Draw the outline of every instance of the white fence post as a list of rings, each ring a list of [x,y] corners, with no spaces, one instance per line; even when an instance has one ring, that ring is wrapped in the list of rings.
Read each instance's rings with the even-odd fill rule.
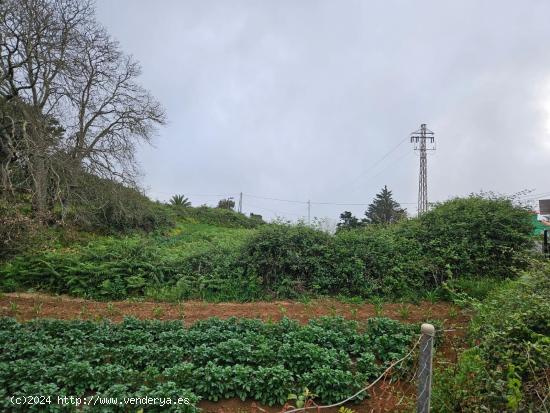
[[[421,327],[420,351],[419,364],[418,384],[417,391],[417,413],[429,413],[430,409],[431,388],[432,376],[432,368],[433,348],[435,333],[435,327],[431,324],[424,323]]]

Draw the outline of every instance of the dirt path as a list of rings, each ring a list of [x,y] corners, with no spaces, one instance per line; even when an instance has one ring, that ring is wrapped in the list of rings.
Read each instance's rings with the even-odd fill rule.
[[[123,301],[103,302],[74,298],[66,296],[57,296],[35,293],[9,293],[0,295],[0,315],[14,317],[21,321],[37,318],[75,319],[86,319],[95,320],[105,318],[117,322],[128,316],[144,319],[156,319],[167,320],[182,319],[188,323],[214,316],[222,318],[239,317],[257,318],[276,321],[285,316],[304,322],[312,318],[327,315],[338,315],[349,319],[366,320],[377,315],[388,317],[406,322],[419,322],[429,319],[438,319],[449,325],[463,324],[469,320],[468,316],[461,314],[458,308],[448,303],[435,303],[423,302],[419,304],[384,304],[377,310],[373,304],[350,304],[330,299],[313,300],[307,303],[287,301],[240,303],[211,303],[199,301],[186,301],[179,304],[139,301]]]

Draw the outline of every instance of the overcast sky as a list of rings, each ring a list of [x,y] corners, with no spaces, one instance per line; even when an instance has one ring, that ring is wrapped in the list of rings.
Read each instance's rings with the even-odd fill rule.
[[[171,0],[97,0],[97,16],[125,51],[142,63],[141,81],[167,109],[169,124],[159,130],[153,147],[141,147],[139,157],[143,174],[142,183],[152,198],[164,200],[176,193],[187,194],[194,204],[215,204],[221,195],[244,196],[243,210],[271,217],[277,214],[292,220],[307,215],[307,205],[250,197],[252,196],[312,202],[311,216],[336,218],[345,209],[362,216],[365,206],[321,205],[314,202],[367,204],[385,184],[412,214],[416,213],[419,160],[407,138],[423,122],[436,133],[437,150],[428,158],[428,195],[430,202],[482,190],[509,193],[532,188],[532,194],[550,193],[550,1],[447,1]]]

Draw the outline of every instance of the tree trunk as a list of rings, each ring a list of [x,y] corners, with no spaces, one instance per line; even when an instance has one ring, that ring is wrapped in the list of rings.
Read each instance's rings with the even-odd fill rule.
[[[42,221],[45,218],[47,210],[47,188],[48,176],[46,164],[43,154],[36,154],[32,156],[31,164],[32,188],[33,186],[32,203],[34,212],[38,219]]]

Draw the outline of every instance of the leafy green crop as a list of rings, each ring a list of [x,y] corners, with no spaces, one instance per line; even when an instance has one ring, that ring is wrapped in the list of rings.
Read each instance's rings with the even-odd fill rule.
[[[227,320],[207,319],[186,328],[178,321],[142,321],[127,318],[120,324],[105,322],[38,320],[22,324],[8,318],[0,319],[0,404],[4,409],[14,410],[5,397],[28,394],[30,390],[44,394],[67,394],[81,397],[96,394],[116,397],[157,394],[165,396],[180,393],[194,400],[203,399],[215,401],[227,398],[255,399],[267,405],[283,404],[290,393],[299,393],[306,387],[318,396],[318,401],[332,403],[349,396],[371,379],[392,360],[401,356],[410,349],[415,327],[384,319],[377,319],[364,325],[343,318],[326,318],[314,319],[304,326],[285,318],[279,323],[264,323],[258,320],[232,318]],[[382,332],[391,339],[384,340],[376,335]],[[101,411],[119,411],[114,407]],[[188,406],[188,412],[195,411]]]

